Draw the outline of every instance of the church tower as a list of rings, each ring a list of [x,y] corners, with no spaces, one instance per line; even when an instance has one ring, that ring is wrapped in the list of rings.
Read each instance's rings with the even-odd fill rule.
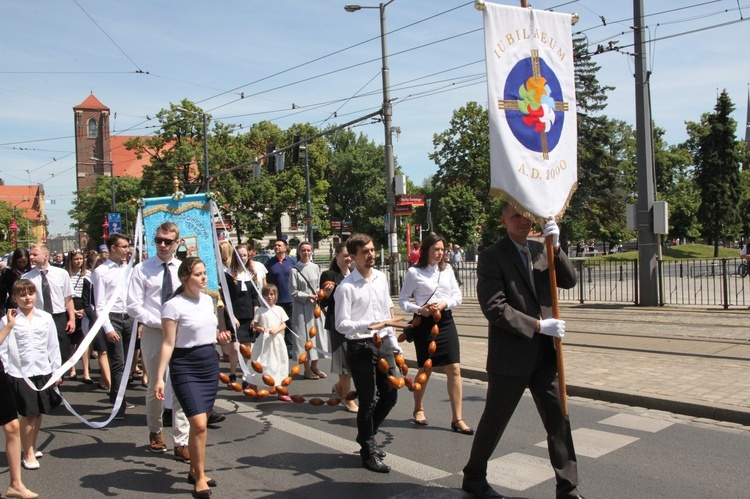
[[[74,107],[74,121],[76,156],[77,189],[82,190],[94,184],[97,175],[106,175],[110,177],[112,164],[109,145],[110,131],[109,120],[110,110],[105,106],[91,93],[82,103]]]

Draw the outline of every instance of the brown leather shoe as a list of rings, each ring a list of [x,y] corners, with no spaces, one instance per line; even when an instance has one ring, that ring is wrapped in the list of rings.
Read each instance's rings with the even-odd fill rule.
[[[178,461],[182,461],[186,463],[190,463],[190,456],[189,451],[187,446],[176,446],[174,449],[174,453],[175,457]]]
[[[158,453],[168,452],[167,446],[163,439],[161,431],[158,433],[149,433],[150,448],[151,452]]]

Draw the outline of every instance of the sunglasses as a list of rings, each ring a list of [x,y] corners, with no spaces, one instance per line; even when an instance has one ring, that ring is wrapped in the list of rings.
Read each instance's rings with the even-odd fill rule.
[[[164,244],[165,246],[169,246],[175,243],[176,239],[171,239],[159,237],[155,237],[154,240],[157,246],[161,244]]]

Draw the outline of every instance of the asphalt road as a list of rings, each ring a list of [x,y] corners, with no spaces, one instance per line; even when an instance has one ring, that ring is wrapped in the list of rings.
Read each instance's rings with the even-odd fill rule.
[[[382,429],[379,442],[383,444],[393,471],[386,476],[362,470],[354,439],[356,431],[355,416],[337,408],[282,403],[274,400],[251,401],[222,387],[216,409],[228,415],[226,421],[209,432],[207,459],[208,474],[220,482],[212,497],[241,498],[304,498],[311,497],[374,498],[465,498],[460,490],[461,470],[468,457],[472,438],[449,431],[450,413],[443,377],[436,373],[430,383],[426,399],[428,427],[417,427],[410,422],[412,407],[411,393],[399,391],[399,402]],[[652,498],[747,497],[747,476],[750,433],[747,428],[729,428],[716,423],[697,423],[666,413],[571,398],[570,407],[581,477],[581,493],[590,498],[621,498],[639,496]],[[80,424],[62,408],[44,421],[38,447],[45,452],[40,471],[24,471],[25,484],[45,498],[188,496],[192,487],[186,483],[187,465],[175,461],[171,453],[158,455],[148,452],[143,401],[144,388],[132,388],[127,397],[138,405],[124,421],[98,431]],[[554,497],[554,482],[544,446],[544,433],[530,396],[525,396],[490,464],[490,479],[500,491],[513,497],[544,498]],[[106,398],[101,391],[65,382],[64,395],[79,411],[100,417],[107,411]],[[482,381],[464,380],[465,421],[475,427],[483,409],[486,386]],[[290,386],[292,393],[328,398],[332,384],[331,379],[317,381],[297,380]],[[5,456],[0,453],[0,470],[7,475]],[[165,439],[172,444],[168,428]]]

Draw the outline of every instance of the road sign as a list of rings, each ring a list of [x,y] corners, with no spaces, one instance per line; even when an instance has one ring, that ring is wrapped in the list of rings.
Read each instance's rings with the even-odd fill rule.
[[[399,206],[409,205],[416,206],[425,206],[425,195],[398,195],[396,201],[396,205]]]
[[[402,216],[411,215],[413,211],[412,206],[411,204],[407,205],[396,205],[394,208],[394,216]]]
[[[107,218],[109,226],[109,234],[117,233],[122,233],[121,218],[121,213],[108,213]]]

